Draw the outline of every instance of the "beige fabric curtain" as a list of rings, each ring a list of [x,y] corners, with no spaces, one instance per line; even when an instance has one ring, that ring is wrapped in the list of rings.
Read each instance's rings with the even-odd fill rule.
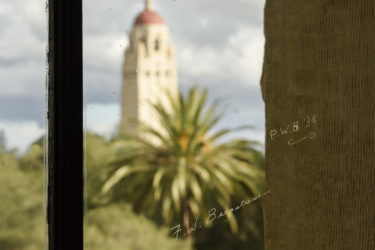
[[[261,82],[263,96],[266,106],[266,175],[267,189],[272,192],[264,198],[265,234],[266,250],[319,250],[323,249],[336,250],[368,250],[375,249],[375,0],[267,0],[265,10],[265,33],[266,41],[263,74]]]

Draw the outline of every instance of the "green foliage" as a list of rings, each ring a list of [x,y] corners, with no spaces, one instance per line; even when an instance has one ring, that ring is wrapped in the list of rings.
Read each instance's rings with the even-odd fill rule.
[[[141,137],[133,138],[117,138],[113,143],[117,150],[117,157],[113,164],[115,170],[104,186],[103,193],[109,193],[115,198],[130,201],[137,212],[144,211],[148,215],[160,215],[166,224],[177,223],[184,226],[185,230],[193,224],[195,219],[198,218],[209,226],[211,222],[207,220],[210,208],[217,207],[227,211],[234,200],[256,195],[261,192],[257,184],[262,183],[264,179],[264,172],[257,163],[259,153],[253,148],[257,143],[250,141],[233,139],[222,142],[222,137],[231,133],[234,129],[213,130],[222,117],[222,113],[218,113],[218,102],[206,105],[207,91],[198,91],[193,87],[186,98],[181,94],[176,98],[169,94],[170,109],[160,103],[153,105],[160,118],[164,131],[159,131],[147,126],[143,125]],[[232,232],[238,232],[238,223],[234,215],[228,212],[226,216]]]
[[[90,133],[86,134],[85,152],[86,156],[86,199],[87,205],[85,231],[86,247],[91,250],[102,249],[125,250],[172,249],[192,249],[192,243],[197,250],[263,249],[263,226],[260,200],[242,208],[232,215],[213,221],[211,227],[204,227],[193,233],[194,241],[190,238],[180,241],[168,236],[171,232],[170,228],[178,223],[192,226],[197,215],[203,221],[210,209],[214,207],[219,211],[234,207],[244,199],[264,192],[264,159],[262,154],[253,149],[254,142],[242,140],[227,140],[223,137],[234,130],[226,129],[218,131],[213,128],[220,120],[222,114],[217,113],[218,103],[206,106],[206,91],[200,92],[192,89],[187,97],[179,96],[176,100],[171,97],[171,110],[159,105],[154,105],[163,122],[165,132],[159,132],[144,126],[143,131],[147,136],[139,138],[120,136],[108,142],[104,138]],[[12,152],[0,148],[0,250],[39,250],[44,248],[46,242],[45,199],[44,157],[43,138],[32,144],[25,155],[18,157]],[[152,136],[161,142],[155,145],[147,141]],[[136,212],[145,211],[144,215],[136,215],[130,209],[130,205]],[[102,196],[101,190],[108,190],[110,196]],[[109,203],[118,200],[117,204]]]
[[[100,198],[100,191],[110,171],[112,170],[109,164],[115,158],[115,146],[107,141],[103,137],[90,133],[86,133],[86,138],[85,149],[86,160],[85,164],[86,168],[87,192],[86,199],[88,211],[86,217],[85,239],[86,247],[91,250],[100,250],[104,249],[119,250],[130,250],[137,249],[141,250],[156,249],[190,249],[190,242],[181,242],[168,238],[168,230],[165,228],[159,228],[144,217],[135,215],[129,208],[129,205],[122,203],[113,205],[109,205]]]
[[[121,203],[118,204],[110,205],[89,211],[87,220],[88,226],[85,230],[86,244],[86,248],[90,250],[101,250],[105,249],[118,250],[148,250],[152,249],[159,250],[191,250],[191,242],[178,241],[175,239],[167,237],[169,229],[165,227],[158,227],[149,220],[142,216],[135,216],[128,205]]]
[[[0,130],[0,154],[1,152],[6,150],[6,136],[4,131],[2,130]]]
[[[20,167],[24,170],[40,172],[43,171],[44,167],[44,150],[43,143],[44,137],[41,137],[41,138],[31,145],[28,151],[20,160]]]
[[[0,249],[5,250],[38,250],[43,249],[44,243],[46,239],[46,227],[44,212],[44,182],[43,173],[40,168],[37,173],[26,172],[21,170],[18,159],[10,153],[2,153],[0,156],[0,220]]]
[[[30,147],[28,152],[23,156],[18,158],[10,152],[0,151],[0,250],[37,250],[44,249],[47,241],[45,211],[45,197],[43,151],[43,139],[40,139]],[[168,229],[158,227],[147,219],[136,215],[130,210],[128,205],[123,204],[104,206],[95,199],[103,185],[106,172],[105,163],[111,159],[111,149],[107,147],[108,143],[102,137],[88,133],[86,137],[87,153],[88,202],[90,209],[86,211],[85,242],[88,249],[93,250],[111,249],[116,250],[137,249],[141,250],[156,249],[191,249],[189,242],[180,242],[168,237]]]
[[[90,133],[86,133],[85,142],[85,163],[86,183],[87,190],[85,198],[88,209],[92,209],[104,205],[100,199],[100,191],[105,181],[109,171],[108,164],[112,161],[114,157],[114,153],[109,144],[103,137]]]

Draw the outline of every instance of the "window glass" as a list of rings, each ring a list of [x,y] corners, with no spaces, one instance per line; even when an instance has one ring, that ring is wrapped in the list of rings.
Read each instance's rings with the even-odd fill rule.
[[[199,250],[222,249],[264,249],[261,199],[268,193],[264,186],[264,108],[259,84],[261,75],[264,42],[263,33],[263,0],[207,0],[171,1],[151,0],[141,1],[127,0],[117,1],[83,0],[84,32],[85,144],[86,191],[85,196],[85,249],[195,249]]]
[[[45,170],[44,166],[45,150],[44,136],[46,131],[46,90],[45,86],[46,70],[47,14],[44,1],[35,0],[0,1],[0,250],[30,250],[47,249],[46,202]]]

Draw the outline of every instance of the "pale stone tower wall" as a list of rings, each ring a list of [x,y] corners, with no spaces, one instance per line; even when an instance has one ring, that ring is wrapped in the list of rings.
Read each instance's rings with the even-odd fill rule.
[[[125,61],[123,67],[122,113],[122,128],[125,133],[137,134],[138,122],[140,122],[157,129],[162,132],[162,128],[158,118],[149,103],[161,102],[167,105],[167,100],[165,94],[166,90],[170,91],[174,96],[177,92],[177,69],[175,57],[175,51],[171,42],[169,29],[163,22],[160,16],[151,10],[151,1],[146,1],[146,8],[144,12],[139,15],[133,27],[129,37],[129,45],[125,52]]]

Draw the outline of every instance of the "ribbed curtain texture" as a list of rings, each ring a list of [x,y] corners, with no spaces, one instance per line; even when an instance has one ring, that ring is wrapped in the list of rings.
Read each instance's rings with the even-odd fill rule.
[[[264,31],[266,40],[263,70],[261,85],[266,108],[266,184],[271,193],[263,199],[264,210],[266,250],[318,250],[322,249],[337,250],[375,250],[375,0],[266,0],[264,23]]]

